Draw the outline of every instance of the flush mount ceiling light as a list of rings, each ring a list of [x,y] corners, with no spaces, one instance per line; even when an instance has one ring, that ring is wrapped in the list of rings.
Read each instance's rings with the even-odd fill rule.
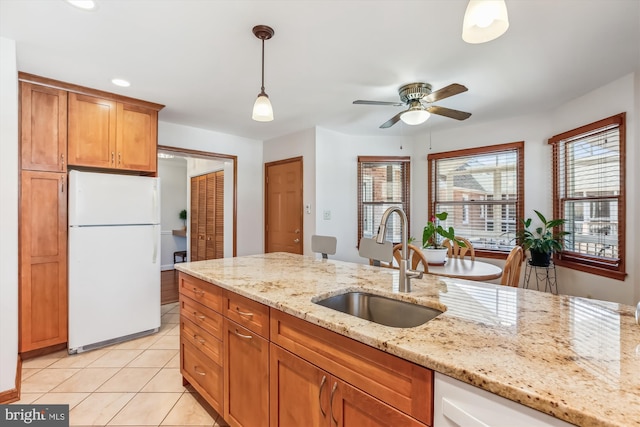
[[[470,0],[464,16],[462,37],[465,42],[473,44],[484,43],[496,39],[506,32],[509,27],[509,24],[506,5],[504,0]]]
[[[93,10],[97,7],[95,1],[91,0],[65,0],[71,5],[80,9],[87,10]]]
[[[400,118],[405,124],[412,125],[418,125],[423,123],[429,119],[430,114],[424,107],[419,100],[414,100],[410,102],[410,107],[406,112],[401,113]]]
[[[264,41],[270,39],[274,35],[274,31],[271,27],[264,25],[258,25],[253,28],[253,33],[258,39],[262,40],[262,80],[261,91],[256,100],[253,108],[252,119],[256,121],[264,122],[273,121],[273,110],[268,96],[265,91],[264,82]]]
[[[115,85],[122,87],[129,87],[131,83],[126,80],[117,78],[113,78],[111,82]]]

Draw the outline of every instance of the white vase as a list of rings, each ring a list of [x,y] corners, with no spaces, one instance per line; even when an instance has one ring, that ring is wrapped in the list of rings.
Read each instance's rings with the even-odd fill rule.
[[[423,248],[422,250],[429,264],[437,265],[441,265],[445,263],[448,250],[447,248]]]

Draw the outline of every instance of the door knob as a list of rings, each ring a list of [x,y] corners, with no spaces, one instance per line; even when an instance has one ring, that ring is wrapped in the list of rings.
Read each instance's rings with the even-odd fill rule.
[[[295,234],[299,234],[300,233],[300,229],[296,229],[294,232]]]
[[[296,238],[295,240],[294,238],[294,243],[299,243],[300,241],[300,239]]]

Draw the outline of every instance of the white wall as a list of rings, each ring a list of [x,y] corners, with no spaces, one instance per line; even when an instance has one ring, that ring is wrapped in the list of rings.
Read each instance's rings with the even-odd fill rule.
[[[201,151],[211,153],[233,155],[237,156],[237,252],[238,256],[263,253],[263,176],[262,171],[263,145],[261,141],[185,126],[160,121],[158,135],[159,145]]]
[[[640,216],[639,204],[640,192],[637,187],[640,182],[639,163],[637,162],[640,139],[638,132],[638,124],[640,113],[636,105],[639,87],[636,85],[638,73],[630,74],[569,102],[550,113],[550,126],[547,137],[549,137],[622,112],[626,112],[626,154],[627,158],[626,197],[626,270],[628,275],[625,281],[614,280],[573,270],[558,268],[558,281],[563,293],[580,296],[585,296],[630,304],[634,304],[640,291],[640,270],[637,264],[640,257],[636,243],[640,238],[640,228],[637,220]]]
[[[15,41],[0,37],[0,118],[0,201],[0,272],[0,393],[15,388],[18,345],[18,172],[18,85]]]
[[[334,257],[342,260],[362,263],[369,262],[358,255],[357,241],[357,156],[412,156],[412,143],[408,141],[402,142],[402,138],[394,137],[367,137],[342,134],[321,128],[316,128],[316,234],[336,236],[337,240],[337,249]],[[323,220],[323,213],[326,209],[331,212],[331,220]],[[414,174],[414,158],[412,158],[412,177]],[[412,181],[412,187],[415,191],[417,187]]]
[[[223,170],[224,174],[224,232],[223,257],[233,257],[233,251],[233,162],[228,160],[223,161],[199,158],[188,158],[187,165],[186,175],[188,179],[186,183],[187,193],[187,206],[191,206],[191,178],[197,176]],[[187,242],[190,241],[191,232],[190,219],[191,213],[188,208],[187,238]],[[190,261],[192,255],[188,253]]]
[[[640,230],[633,218],[640,216],[640,193],[634,184],[640,182],[640,173],[634,165],[640,165],[638,150],[638,138],[637,73],[628,75],[591,92],[556,109],[542,114],[510,118],[499,121],[474,125],[467,124],[463,127],[433,133],[431,137],[432,150],[430,152],[428,137],[416,138],[414,150],[412,193],[412,222],[417,225],[425,222],[427,217],[427,167],[426,158],[428,154],[446,151],[519,141],[525,141],[525,217],[533,216],[533,209],[539,210],[548,217],[552,216],[552,151],[546,140],[552,136],[621,112],[627,111],[627,156],[628,160],[627,175],[627,279],[623,281],[614,280],[565,268],[557,267],[559,290],[564,294],[589,297],[628,304],[633,304],[640,294],[640,271],[634,260],[640,259],[637,243],[640,239]],[[502,266],[503,261],[485,260]],[[420,183],[424,185],[425,191],[420,191]]]
[[[180,157],[169,158],[171,159],[158,158],[158,177],[160,178],[161,198],[161,262],[162,270],[169,270],[173,269],[174,261],[173,252],[186,250],[187,244],[187,238],[173,235],[171,230],[178,230],[183,228],[184,222],[179,217],[180,210],[186,209],[188,212],[187,193],[187,160]]]
[[[264,145],[263,162],[266,163],[303,156],[303,254],[311,254],[311,235],[316,234],[316,220],[317,216],[316,201],[316,176],[315,129],[307,130],[266,141]],[[306,207],[308,204],[310,208],[310,213],[307,213]]]

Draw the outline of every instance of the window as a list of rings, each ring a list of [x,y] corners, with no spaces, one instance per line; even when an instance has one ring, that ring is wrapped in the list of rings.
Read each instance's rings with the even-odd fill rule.
[[[549,142],[553,147],[554,177],[554,218],[565,218],[564,230],[572,233],[566,236],[563,253],[556,255],[556,264],[571,268],[621,280],[625,278],[624,253],[625,206],[625,112],[552,137]]]
[[[517,142],[492,146],[432,154],[428,155],[429,167],[429,217],[443,211],[449,212],[443,227],[453,226],[457,235],[469,239],[473,245],[478,256],[504,258],[515,245],[516,230],[520,225],[518,219],[523,217],[524,194],[523,182],[524,176],[524,142]]]
[[[377,235],[379,225],[384,211],[390,207],[397,206],[403,209],[409,221],[410,167],[410,157],[371,157],[359,156],[358,164],[358,246],[362,237],[372,238]],[[396,243],[401,242],[401,223],[398,215],[393,214],[389,219],[386,240]]]

